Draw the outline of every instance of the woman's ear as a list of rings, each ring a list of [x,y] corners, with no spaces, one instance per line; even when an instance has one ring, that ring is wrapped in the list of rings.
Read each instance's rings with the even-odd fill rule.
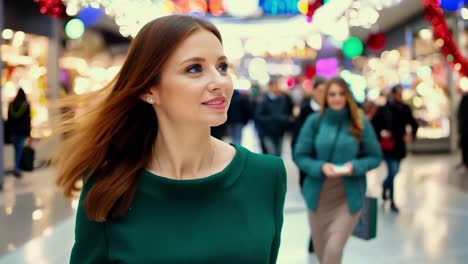
[[[160,103],[160,99],[158,91],[156,87],[152,87],[140,95],[140,99],[147,103],[152,105],[154,104],[159,105]]]

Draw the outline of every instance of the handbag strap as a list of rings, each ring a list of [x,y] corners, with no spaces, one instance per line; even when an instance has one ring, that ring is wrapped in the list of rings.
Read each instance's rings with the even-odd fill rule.
[[[364,190],[361,177],[360,176],[359,181],[360,185],[361,193],[363,203],[364,205],[366,194],[367,193],[363,191],[366,191]],[[361,144],[362,144],[362,140],[360,144],[359,143],[359,147],[358,156],[359,154],[362,149]],[[366,177],[365,175],[364,177]]]

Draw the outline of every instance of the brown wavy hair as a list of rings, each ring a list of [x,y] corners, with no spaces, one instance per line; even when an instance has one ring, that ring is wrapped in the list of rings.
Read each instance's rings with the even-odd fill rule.
[[[63,99],[62,105],[85,104],[84,110],[78,116],[62,121],[57,130],[67,135],[54,160],[58,173],[57,185],[63,189],[66,197],[71,198],[80,188],[79,184],[82,179],[85,183],[92,178],[92,184],[84,200],[84,208],[89,220],[101,222],[123,216],[130,206],[137,186],[139,173],[153,158],[153,149],[158,129],[157,117],[153,107],[141,100],[140,96],[160,81],[164,64],[180,43],[196,30],[206,30],[213,33],[222,44],[221,35],[214,25],[204,20],[190,16],[174,15],[155,19],[144,26],[133,40],[124,64],[114,80],[100,91],[80,97]]]
[[[324,105],[322,109],[322,114],[328,106],[327,97],[330,88],[332,84],[336,84],[344,90],[346,94],[347,107],[349,108],[350,112],[351,123],[349,128],[352,135],[360,142],[362,138],[362,134],[364,127],[361,117],[360,111],[355,101],[348,85],[345,80],[340,77],[335,77],[328,80],[326,84],[325,89],[323,101]]]

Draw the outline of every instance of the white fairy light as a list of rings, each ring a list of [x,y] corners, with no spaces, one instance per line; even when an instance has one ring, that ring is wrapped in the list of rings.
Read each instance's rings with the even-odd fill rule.
[[[310,30],[310,34],[315,34],[319,33],[330,36],[337,40],[343,40],[350,36],[349,35],[350,27],[361,27],[369,29],[376,23],[380,15],[379,11],[383,9],[395,6],[401,3],[403,0],[342,0],[338,1],[331,1],[317,9],[314,16]]]
[[[114,18],[116,23],[119,27],[119,31],[124,36],[135,36],[142,27],[148,22],[156,18],[171,14],[164,7],[163,9],[164,3],[169,0],[92,0],[64,0],[64,2],[71,14],[76,10],[86,7],[100,7],[104,8],[106,14]]]

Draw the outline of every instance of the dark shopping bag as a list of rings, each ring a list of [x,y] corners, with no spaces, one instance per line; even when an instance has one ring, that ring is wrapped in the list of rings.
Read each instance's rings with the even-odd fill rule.
[[[12,144],[11,134],[11,130],[10,127],[9,122],[8,120],[4,120],[4,144]]]
[[[35,150],[31,147],[29,146],[25,146],[23,150],[23,152],[20,163],[20,169],[24,171],[33,171],[34,169]]]
[[[353,232],[353,236],[357,237],[364,240],[370,240],[375,238],[377,234],[377,209],[378,211],[377,203],[377,199],[373,197],[367,197],[367,195],[363,201],[363,206],[361,210],[361,214],[358,222]]]
[[[387,151],[392,151],[394,149],[395,145],[395,141],[391,138],[381,138],[379,141],[380,147],[381,145],[382,150]]]

